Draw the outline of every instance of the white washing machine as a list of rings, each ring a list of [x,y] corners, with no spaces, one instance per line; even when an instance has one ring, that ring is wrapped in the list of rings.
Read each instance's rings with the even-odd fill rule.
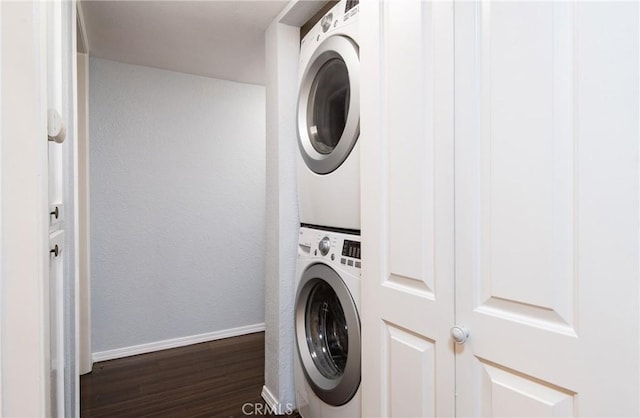
[[[297,288],[295,304],[295,333],[297,352],[294,365],[294,371],[298,411],[305,418],[337,417],[348,418],[360,417],[361,412],[360,382],[361,378],[361,344],[359,310],[360,302],[360,236],[303,227],[300,231],[297,268]]]
[[[358,0],[344,0],[335,5],[311,30],[301,41],[297,119],[299,153],[298,162],[298,195],[301,224],[306,224],[347,229],[360,230],[360,155],[359,148],[360,120],[360,94]]]

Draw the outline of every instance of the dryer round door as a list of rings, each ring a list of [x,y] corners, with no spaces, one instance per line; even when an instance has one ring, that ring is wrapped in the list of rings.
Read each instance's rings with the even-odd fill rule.
[[[347,403],[355,394],[360,384],[361,372],[360,322],[355,304],[347,287],[336,271],[324,264],[312,264],[303,274],[298,290],[296,301],[296,339],[298,351],[304,373],[309,384],[320,399],[329,405],[338,406]]]
[[[303,74],[300,85],[297,117],[299,148],[302,156],[309,169],[318,174],[327,174],[337,169],[345,160],[353,148],[359,136],[360,120],[359,91],[359,48],[350,38],[336,35],[328,38],[320,44],[312,56]]]

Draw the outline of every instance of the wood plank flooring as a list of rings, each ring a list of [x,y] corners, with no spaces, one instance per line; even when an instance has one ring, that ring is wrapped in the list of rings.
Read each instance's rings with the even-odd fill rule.
[[[244,403],[252,403],[244,411],[255,416],[255,404],[264,405],[261,395],[264,378],[264,332],[220,340],[93,364],[93,372],[81,377],[81,417],[230,417],[245,416],[243,408]]]

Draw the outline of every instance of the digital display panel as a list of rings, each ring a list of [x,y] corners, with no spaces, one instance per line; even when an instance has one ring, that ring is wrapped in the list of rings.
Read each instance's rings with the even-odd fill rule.
[[[359,4],[359,0],[347,0],[345,9],[345,13],[347,12]]]
[[[342,252],[342,256],[350,257],[353,258],[360,259],[361,257],[360,250],[361,252],[360,243],[361,242],[352,241],[348,240],[344,240],[344,242]]]

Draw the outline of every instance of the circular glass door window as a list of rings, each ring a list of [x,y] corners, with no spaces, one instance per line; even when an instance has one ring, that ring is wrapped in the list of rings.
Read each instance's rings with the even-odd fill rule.
[[[320,175],[329,174],[338,168],[347,158],[358,140],[360,119],[359,96],[359,50],[357,44],[345,36],[336,35],[328,37],[315,49],[306,66],[300,80],[297,108],[297,121],[298,143],[302,158],[310,170]]]
[[[307,267],[301,276],[296,297],[295,319],[296,341],[301,366],[307,382],[322,401],[330,405],[337,406],[345,404],[355,395],[360,384],[361,370],[360,323],[356,306],[349,289],[338,273],[326,264],[316,263]]]
[[[348,332],[347,323],[344,312],[337,295],[331,286],[323,280],[319,280],[310,291],[306,306],[305,316],[307,345],[314,363],[320,373],[327,379],[338,379],[344,374],[348,353]]]
[[[350,100],[350,86],[348,69],[344,61],[337,57],[329,60],[319,69],[312,84],[307,111],[307,130],[311,144],[318,153],[325,155],[330,154],[338,144],[343,134],[347,120]]]

